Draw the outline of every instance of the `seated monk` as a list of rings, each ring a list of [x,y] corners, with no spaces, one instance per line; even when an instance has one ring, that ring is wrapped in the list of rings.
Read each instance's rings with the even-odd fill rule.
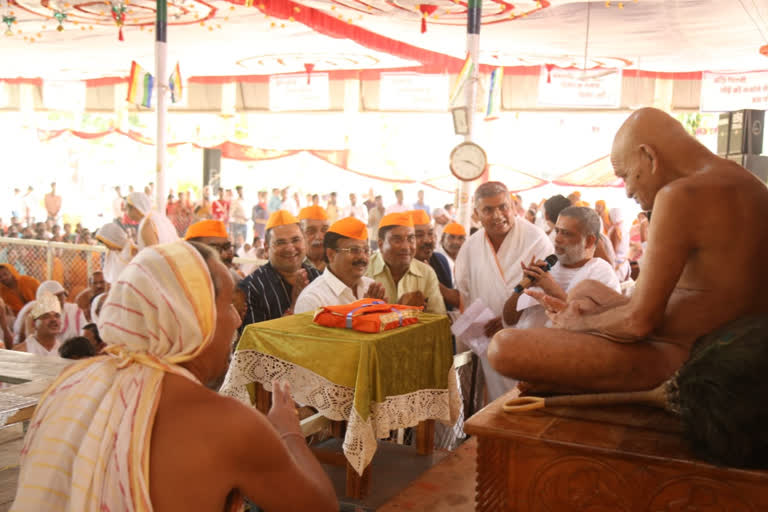
[[[339,510],[334,489],[301,434],[298,417],[287,386],[274,383],[273,407],[267,415],[204,387],[227,370],[231,339],[241,320],[232,306],[233,279],[212,248],[180,241],[146,248],[128,265],[110,291],[98,325],[107,346],[102,355],[86,359],[67,368],[41,398],[25,438],[16,497],[11,510],[81,511],[132,510],[174,512],[188,511],[205,512],[241,510],[241,495],[268,511]]]
[[[610,155],[616,176],[624,180],[627,196],[636,200],[644,210],[653,210],[643,268],[631,299],[597,284],[585,281],[570,291],[566,303],[547,296],[539,296],[552,318],[554,329],[508,329],[495,334],[487,354],[493,367],[501,373],[553,391],[591,390],[600,391],[651,389],[667,379],[687,360],[694,340],[738,318],[755,313],[768,312],[768,293],[764,292],[768,276],[768,235],[762,220],[768,218],[768,188],[749,172],[731,161],[717,157],[685,131],[680,123],[660,110],[647,108],[635,111],[619,129]]]

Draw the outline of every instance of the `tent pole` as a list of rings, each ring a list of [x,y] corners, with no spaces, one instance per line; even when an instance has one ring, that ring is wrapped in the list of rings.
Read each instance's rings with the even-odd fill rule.
[[[156,204],[159,212],[165,213],[166,198],[168,194],[166,181],[167,125],[167,39],[167,0],[157,0],[156,15],[155,68],[155,78],[157,86],[157,128],[156,151]]]
[[[467,116],[468,130],[464,141],[472,141],[474,133],[479,80],[480,76],[479,68],[480,64],[479,59],[482,0],[469,0],[467,15],[467,51],[474,65],[465,85],[465,101],[467,109]],[[469,232],[471,214],[473,209],[471,201],[476,182],[460,181],[458,215],[457,221]]]

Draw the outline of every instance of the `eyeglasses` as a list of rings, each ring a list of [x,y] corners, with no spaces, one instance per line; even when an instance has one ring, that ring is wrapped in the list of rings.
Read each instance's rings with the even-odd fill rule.
[[[298,245],[304,241],[303,237],[297,237],[290,238],[290,240],[282,239],[277,239],[272,242],[272,246],[276,248],[284,248],[290,244],[294,245]]]
[[[340,248],[334,249],[338,252],[348,252],[354,256],[359,256],[364,254],[369,256],[372,250],[368,247],[360,247],[356,246],[354,247],[344,248]]]
[[[227,242],[218,244],[213,243],[209,243],[208,245],[220,251],[226,251],[231,250],[233,246],[231,242]]]

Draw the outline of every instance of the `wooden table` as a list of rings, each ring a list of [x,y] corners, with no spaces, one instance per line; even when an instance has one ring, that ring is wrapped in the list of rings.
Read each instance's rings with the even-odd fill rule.
[[[681,434],[681,427],[677,419],[659,410],[638,406],[625,406],[609,408],[560,408],[511,414],[501,411],[502,403],[516,395],[513,391],[490,404],[465,423],[465,432],[478,438],[476,510],[482,512],[561,512],[580,511],[645,512],[768,512],[768,472],[720,468],[693,458]]]
[[[3,403],[3,394],[8,398],[28,397],[23,406],[13,405],[4,410],[0,407],[0,417],[10,413],[0,427],[28,420],[34,412],[39,398],[42,394],[61,372],[65,368],[75,361],[72,360],[34,355],[24,352],[0,349],[0,382],[6,382],[14,385],[0,389],[0,403]]]

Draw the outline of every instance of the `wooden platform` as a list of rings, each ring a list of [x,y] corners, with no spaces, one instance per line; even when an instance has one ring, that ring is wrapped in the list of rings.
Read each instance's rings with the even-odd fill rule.
[[[658,410],[639,406],[627,406],[597,409],[562,408],[513,414],[504,413],[501,409],[503,402],[512,397],[512,392],[492,403],[465,423],[465,432],[478,437],[477,512],[559,512],[582,511],[645,512],[768,512],[768,472],[750,471],[717,467],[698,460],[688,450],[676,418]]]

